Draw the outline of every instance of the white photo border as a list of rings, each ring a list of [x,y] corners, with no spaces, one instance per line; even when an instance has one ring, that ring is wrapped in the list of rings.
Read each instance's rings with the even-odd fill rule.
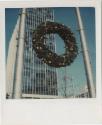
[[[37,125],[53,125],[51,124],[58,125],[66,125],[69,123],[102,123],[102,117],[101,119],[102,113],[101,114],[102,106],[102,95],[101,74],[101,0],[89,0],[85,1],[79,0],[74,0],[68,1],[62,0],[64,1],[54,0],[50,1],[44,0],[45,1],[40,0],[38,1],[24,1],[0,2],[0,30],[1,28],[0,37],[0,56],[1,54],[0,63],[0,102],[2,109],[1,115],[2,117],[2,121],[3,125]],[[95,7],[96,25],[96,98],[86,99],[56,99],[58,100],[52,99],[48,99],[46,100],[42,99],[38,100],[26,99],[22,99],[15,100],[17,99],[11,100],[13,99],[7,100],[5,98],[5,88],[6,80],[5,73],[6,69],[5,67],[6,63],[5,58],[5,8],[25,8],[25,7],[29,8],[30,7]]]

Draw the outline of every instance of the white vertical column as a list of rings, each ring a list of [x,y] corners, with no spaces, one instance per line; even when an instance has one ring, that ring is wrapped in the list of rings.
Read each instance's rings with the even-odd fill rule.
[[[14,94],[14,98],[20,98],[21,97],[22,85],[22,78],[23,64],[23,59],[24,45],[24,41],[25,27],[25,23],[26,9],[22,9],[21,17],[19,18],[21,18],[20,22],[21,20],[20,25],[20,30],[18,31],[20,31],[19,35],[20,33],[19,37],[19,41],[18,56],[17,63],[16,76],[15,83]]]
[[[87,80],[87,84],[90,98],[91,97],[95,97],[95,91],[93,79],[92,70],[90,60],[88,51],[87,42],[84,30],[83,25],[82,19],[81,18],[80,11],[78,7],[76,7],[76,13],[78,21],[79,29],[80,31],[81,43],[83,51],[83,55],[85,67],[86,74]]]
[[[18,36],[18,32],[19,26],[20,18],[17,19],[17,24],[16,24],[13,32],[12,35],[9,45],[8,55],[7,59],[6,72],[6,91],[9,96],[9,98],[12,98],[13,86],[14,77],[15,71],[15,67],[16,57],[17,49],[17,45],[18,39],[17,41]]]

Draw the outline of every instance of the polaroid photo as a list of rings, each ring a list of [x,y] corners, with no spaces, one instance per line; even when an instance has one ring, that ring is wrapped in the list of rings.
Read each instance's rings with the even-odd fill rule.
[[[51,124],[66,125],[69,123],[102,123],[101,112],[102,87],[101,82],[101,4],[100,6],[101,1],[84,1],[78,0],[77,4],[75,0],[71,1],[42,1],[27,1],[23,2],[18,1],[12,2],[4,2],[0,5],[1,11],[1,24],[0,24],[3,29],[1,38],[3,42],[0,47],[2,52],[1,57],[1,62],[2,66],[1,68],[3,71],[0,79],[3,81],[1,87],[1,101],[3,125],[19,125],[23,124],[28,125],[28,124],[33,125],[43,125],[41,124],[49,125]]]

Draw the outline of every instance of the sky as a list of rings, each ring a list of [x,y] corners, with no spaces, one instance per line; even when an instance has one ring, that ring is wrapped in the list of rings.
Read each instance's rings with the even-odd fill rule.
[[[71,28],[72,33],[73,32],[76,39],[77,45],[78,45],[79,53],[77,57],[71,65],[66,67],[59,68],[59,70],[57,67],[58,81],[58,87],[59,87],[61,91],[60,93],[63,94],[62,91],[64,89],[65,85],[64,77],[66,76],[67,77],[66,84],[67,89],[67,93],[74,94],[79,92],[81,88],[82,88],[87,85],[85,84],[87,83],[86,79],[84,66],[82,52],[80,39],[80,35],[78,29],[78,24],[76,15],[75,10],[75,8],[71,7],[60,7],[62,8],[56,7],[58,8],[52,8],[54,9],[54,13],[55,21],[56,22],[63,24]],[[87,43],[89,50],[90,59],[92,67],[93,76],[94,80],[94,85],[96,82],[96,50],[95,31],[95,9],[90,7],[84,7],[80,8],[80,11],[83,22],[84,27],[87,41]],[[14,28],[18,17],[19,11],[19,9],[12,8],[5,10],[6,19],[5,23],[6,33],[6,47],[6,59],[7,57],[9,45],[9,42]],[[56,43],[56,53],[60,54],[63,53],[64,53],[64,43],[62,39],[57,35],[55,39]],[[68,89],[71,87],[72,87],[72,89]]]

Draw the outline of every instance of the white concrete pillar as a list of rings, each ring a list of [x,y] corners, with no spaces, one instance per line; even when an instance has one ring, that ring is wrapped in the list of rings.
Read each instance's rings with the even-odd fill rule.
[[[14,98],[20,98],[22,93],[22,78],[23,64],[23,59],[24,47],[25,33],[25,21],[26,13],[26,9],[22,9],[21,15],[19,16],[21,16],[20,19],[20,28],[19,33],[20,31],[19,36],[18,40],[19,38],[18,43],[19,41],[18,49],[17,62],[16,75],[15,79],[14,94]]]
[[[11,97],[12,99],[13,85],[14,77],[15,67],[16,57],[17,49],[17,45],[18,39],[17,41],[18,33],[20,19],[18,17],[17,24],[15,26],[12,36],[10,40],[8,54],[6,68],[6,94],[8,94],[10,99]]]
[[[92,69],[91,65],[88,51],[87,42],[84,30],[84,28],[82,20],[80,13],[80,11],[78,7],[76,7],[76,13],[78,21],[79,28],[80,32],[81,42],[83,55],[85,67],[86,74],[87,80],[87,84],[90,98],[91,97],[95,97],[95,91],[93,77],[92,73]]]

